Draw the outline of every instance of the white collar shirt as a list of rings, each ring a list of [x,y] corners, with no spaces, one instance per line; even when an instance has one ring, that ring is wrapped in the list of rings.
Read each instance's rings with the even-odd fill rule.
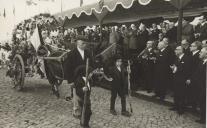
[[[84,50],[81,49],[77,47],[78,50],[83,60],[84,60]]]
[[[200,51],[198,50],[197,50],[193,52],[193,56]]]
[[[179,57],[180,60],[183,58],[184,54],[181,54]]]

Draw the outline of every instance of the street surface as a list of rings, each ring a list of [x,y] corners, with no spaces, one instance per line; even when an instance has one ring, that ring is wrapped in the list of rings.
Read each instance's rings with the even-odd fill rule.
[[[65,82],[60,86],[61,98],[57,99],[51,92],[49,82],[45,79],[40,79],[38,75],[32,78],[26,78],[25,85],[25,90],[22,92],[18,92],[12,88],[11,82],[9,78],[5,77],[5,70],[0,68],[0,128],[80,128],[79,121],[72,116],[72,101],[65,101],[64,97],[69,94],[69,88]],[[168,106],[164,106],[137,98],[133,98],[133,107],[134,113],[130,118],[121,116],[120,99],[117,99],[116,109],[118,113],[118,116],[114,116],[109,113],[110,91],[98,87],[94,87],[92,91],[91,99],[92,103],[92,110],[93,114],[90,123],[91,128],[205,128],[205,126],[197,123],[194,121],[199,118],[189,113],[179,116],[176,112],[170,111]]]

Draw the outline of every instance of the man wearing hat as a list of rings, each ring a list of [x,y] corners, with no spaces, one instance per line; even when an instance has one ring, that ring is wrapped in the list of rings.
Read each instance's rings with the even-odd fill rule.
[[[66,97],[66,100],[70,100],[72,97],[74,100],[74,111],[73,115],[75,116],[79,116],[81,114],[78,111],[78,106],[76,93],[74,88],[73,90],[75,78],[74,77],[74,72],[77,67],[81,65],[85,65],[86,64],[86,60],[88,57],[91,62],[91,57],[90,52],[86,50],[86,47],[88,40],[85,36],[81,35],[78,35],[76,38],[76,48],[72,50],[69,54],[67,61],[67,66],[68,64],[66,71],[67,69],[68,74],[67,78],[68,80],[68,82],[71,87],[71,97]],[[91,65],[93,63],[90,63],[90,64]]]
[[[199,20],[200,20],[199,31],[198,29],[199,33],[199,40],[202,41],[207,39],[207,14],[205,13],[203,13]]]
[[[86,67],[85,65],[81,65],[77,67],[74,72],[74,76],[75,82],[74,80],[75,87],[75,91],[77,98],[78,96],[77,101],[80,111],[81,115],[77,117],[80,119],[80,125],[84,127],[84,128],[88,128],[89,127],[89,123],[91,115],[92,115],[91,106],[90,96],[91,90],[91,79],[93,74],[92,72],[92,68],[90,67],[88,67],[88,71],[89,73],[88,77],[89,83],[88,81],[87,86],[85,86],[86,78]],[[87,90],[87,97],[84,97],[84,95],[86,92]],[[85,113],[82,112],[85,105]],[[82,117],[82,114],[84,114],[84,119],[80,118]],[[84,102],[85,99],[83,98],[86,98],[86,102]]]
[[[111,98],[110,109],[110,113],[114,115],[118,115],[117,114],[115,110],[115,101],[118,93],[119,97],[120,95],[121,101],[122,110],[121,115],[129,117],[130,115],[130,114],[126,109],[126,99],[125,95],[127,94],[127,82],[126,80],[127,76],[127,72],[125,68],[123,67],[122,62],[122,57],[120,55],[116,55],[115,60],[115,65],[110,68],[109,73],[108,75],[113,79],[111,83]]]

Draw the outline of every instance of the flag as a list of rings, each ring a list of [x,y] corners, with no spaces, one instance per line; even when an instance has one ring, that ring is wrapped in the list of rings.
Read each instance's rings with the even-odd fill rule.
[[[4,10],[3,15],[5,19],[6,16],[6,12],[4,7]]]
[[[114,43],[112,44],[107,48],[99,54],[95,57],[97,57],[101,56],[101,57],[103,61],[103,62],[114,56],[114,55],[116,51],[116,44]]]
[[[83,4],[83,0],[80,0],[80,8]]]
[[[36,51],[37,51],[41,43],[39,31],[37,26],[36,29],[35,29],[33,34],[30,39],[30,40]]]

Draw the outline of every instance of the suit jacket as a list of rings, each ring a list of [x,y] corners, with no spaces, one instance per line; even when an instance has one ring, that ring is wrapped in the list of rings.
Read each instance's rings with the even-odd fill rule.
[[[199,39],[201,41],[205,40],[206,38],[207,40],[207,24],[206,22],[203,26],[199,25],[200,26],[196,26],[196,32],[200,34]]]
[[[177,41],[177,27],[174,27],[170,29],[166,32],[166,37],[169,38],[169,42],[172,43],[178,42]]]
[[[92,66],[93,64],[91,58],[92,60],[92,58],[90,54],[86,49],[84,52],[84,61],[82,58],[77,48],[73,49],[70,53],[69,52],[68,59],[66,59],[67,63],[66,61],[67,67],[66,65],[67,69],[66,69],[67,71],[66,76],[69,83],[76,81],[74,79],[74,72],[77,67],[81,65],[86,65],[86,60],[88,57],[90,61],[89,64],[92,68],[94,66]]]
[[[188,49],[184,49],[184,51],[185,55],[190,56],[192,56],[192,54],[190,50],[190,48],[186,48]]]
[[[137,48],[138,46],[138,51],[142,52],[141,51],[146,47],[146,44],[149,38],[149,34],[147,30],[145,30],[141,32],[138,34],[138,43]]]
[[[147,49],[145,49],[145,51],[142,56],[143,56],[147,57],[143,59],[144,58],[140,58],[142,59],[142,65],[144,66],[142,66],[144,70],[148,75],[148,73],[152,74],[153,66],[154,68],[155,61],[156,60],[152,59],[156,57],[155,51],[154,53],[154,49],[151,49],[150,51]]]
[[[205,63],[204,65],[203,61],[200,61],[191,78],[191,82],[196,88],[197,96],[200,98],[204,97],[205,95],[206,97],[206,68],[207,64]]]
[[[155,80],[156,84],[163,84],[163,85],[169,82],[171,75],[170,77],[171,71],[170,66],[173,62],[172,58],[174,57],[173,54],[172,50],[169,50],[171,49],[167,47],[163,52],[160,51],[157,56],[157,59],[155,63],[154,73],[155,75]]]
[[[177,88],[181,88],[185,86],[185,83],[187,79],[189,79],[191,72],[191,60],[190,56],[188,56],[184,54],[184,56],[180,59],[177,57],[175,61],[175,65],[177,66],[177,70],[175,74],[174,75],[174,84]]]
[[[191,57],[190,55],[191,61],[191,76],[190,76],[191,78],[194,72],[195,72],[196,68],[198,65],[200,61],[199,54],[199,52],[197,52],[194,56],[193,53]]]
[[[78,76],[75,81],[75,85],[76,91],[77,96],[82,100],[84,99],[84,95],[83,88],[85,86],[85,82],[81,76]],[[88,100],[87,98],[88,101],[86,102],[90,102],[90,99],[91,87],[89,87],[87,88],[89,89],[87,94]],[[91,84],[91,82],[89,81],[90,86]]]
[[[125,67],[121,67],[121,73],[116,66],[114,66],[110,68],[109,72],[109,76],[112,78],[113,78],[112,85],[112,90],[126,90],[127,92],[127,82],[126,77],[127,79],[127,73],[125,69],[123,68]]]

